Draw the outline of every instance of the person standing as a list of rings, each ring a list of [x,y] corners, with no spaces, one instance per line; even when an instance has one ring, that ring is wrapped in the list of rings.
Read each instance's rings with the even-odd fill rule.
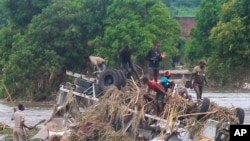
[[[197,100],[200,99],[202,99],[203,87],[203,86],[208,84],[207,81],[206,74],[205,76],[206,70],[206,66],[207,64],[205,60],[200,60],[199,65],[194,67],[192,73],[190,82],[191,81],[193,85],[193,89],[194,88],[197,98]]]
[[[146,60],[147,58],[149,65],[148,63],[149,79],[151,80],[155,80],[157,82],[159,74],[159,72],[160,62],[161,62],[164,57],[165,59],[165,54],[162,55],[159,48],[160,48],[160,44],[159,42],[155,42],[153,48],[151,48],[148,52],[146,56]]]
[[[25,120],[25,114],[23,112],[25,109],[23,105],[21,104],[18,105],[18,110],[14,109],[14,113],[11,118],[11,120],[14,120],[13,138],[13,141],[27,141],[26,134],[25,136],[24,128],[32,129],[33,128],[28,126],[24,124]]]
[[[132,49],[127,45],[125,47],[120,50],[118,58],[118,61],[126,71],[128,73],[127,77],[130,78],[132,74],[132,71],[136,76],[136,77],[140,83],[140,78],[137,71],[136,70],[135,66],[131,58],[132,53]]]

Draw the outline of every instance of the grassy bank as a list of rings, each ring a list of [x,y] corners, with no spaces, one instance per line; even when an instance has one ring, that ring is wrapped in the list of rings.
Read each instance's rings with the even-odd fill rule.
[[[13,141],[13,134],[12,136],[13,132],[13,129],[11,128],[6,128],[1,130],[0,131],[0,139],[3,139],[5,141]],[[39,130],[38,128],[34,128],[34,129],[27,131],[28,139],[29,141]],[[33,139],[35,140],[31,140],[34,141],[42,141],[39,139]]]

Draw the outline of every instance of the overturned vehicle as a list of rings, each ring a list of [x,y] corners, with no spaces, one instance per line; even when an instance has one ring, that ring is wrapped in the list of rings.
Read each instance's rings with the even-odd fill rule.
[[[198,101],[194,100],[189,100],[179,95],[177,90],[170,93],[171,97],[166,97],[164,101],[164,109],[159,117],[153,114],[154,98],[154,93],[150,94],[146,93],[146,86],[138,86],[136,82],[132,79],[127,79],[121,70],[109,69],[101,73],[98,79],[94,78],[90,78],[83,75],[71,72],[67,72],[68,75],[75,77],[72,83],[68,82],[59,89],[57,101],[52,114],[42,129],[32,138],[50,138],[59,137],[65,140],[80,140],[84,141],[89,140],[93,141],[104,140],[117,140],[132,141],[136,140],[149,141],[199,141],[197,140],[225,141],[229,141],[229,133],[228,129],[230,124],[243,124],[245,115],[244,110],[237,107],[228,108],[222,107],[212,102],[207,98]],[[45,136],[41,136],[42,132],[46,132]],[[178,86],[176,85],[174,89]]]

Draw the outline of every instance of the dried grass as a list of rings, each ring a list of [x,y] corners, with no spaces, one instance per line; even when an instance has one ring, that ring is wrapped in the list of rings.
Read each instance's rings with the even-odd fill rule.
[[[114,141],[118,140],[131,141],[136,139],[138,134],[138,127],[142,125],[150,125],[153,120],[145,117],[144,115],[149,113],[152,109],[153,104],[153,100],[149,98],[145,98],[146,90],[146,86],[138,87],[133,80],[131,81],[128,80],[126,86],[119,89],[115,86],[111,86],[106,90],[104,94],[97,103],[90,105],[92,106],[85,107],[85,111],[79,116],[80,125],[74,135],[79,140],[85,141],[88,140],[107,140]],[[183,115],[189,113],[193,113],[197,112],[197,107],[196,103],[189,102],[178,94],[171,96],[166,96],[164,110],[160,117],[166,121],[166,127],[173,132],[177,130],[176,122],[179,115]],[[190,133],[192,137],[199,135],[208,119],[220,120],[225,119],[232,121],[238,121],[235,110],[232,108],[227,108],[221,107],[216,104],[211,102],[209,111],[219,110],[216,113],[207,115],[199,121],[196,120],[196,116],[191,116],[186,119],[186,124],[185,128],[190,129]],[[129,122],[133,117],[133,120],[130,127],[127,132],[124,130]],[[161,135],[166,137],[166,132],[163,131],[167,129],[161,129]],[[69,96],[69,101],[73,102],[72,101]],[[133,110],[134,112],[130,111]]]

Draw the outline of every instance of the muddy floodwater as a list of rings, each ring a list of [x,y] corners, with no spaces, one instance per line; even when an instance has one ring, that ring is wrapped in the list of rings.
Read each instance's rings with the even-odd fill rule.
[[[202,97],[206,97],[210,98],[210,101],[214,102],[220,105],[220,106],[231,107],[240,107],[246,110],[246,114],[245,123],[250,124],[250,92],[248,93],[215,93],[205,92]],[[30,104],[24,104],[26,108],[25,112],[26,116],[26,123],[31,126],[44,119],[46,119],[51,116],[52,110],[52,104],[48,105],[49,104],[41,105],[36,105],[38,104],[33,105],[29,103]],[[12,127],[13,127],[13,123],[11,120],[11,116],[13,112],[13,109],[10,103],[2,102],[0,104],[0,122],[3,122],[8,125]],[[192,95],[193,99],[197,99],[195,94],[191,89],[190,94]]]
[[[44,119],[46,119],[51,115],[52,111],[52,104],[51,106],[47,105],[43,105],[31,104],[32,103],[26,104],[24,102],[25,109],[24,114],[25,112],[25,122],[26,124],[31,126],[35,124]],[[0,122],[4,123],[12,127],[14,126],[13,121],[11,121],[11,117],[13,113],[13,109],[12,105],[9,104],[11,103],[1,102],[0,105]]]

